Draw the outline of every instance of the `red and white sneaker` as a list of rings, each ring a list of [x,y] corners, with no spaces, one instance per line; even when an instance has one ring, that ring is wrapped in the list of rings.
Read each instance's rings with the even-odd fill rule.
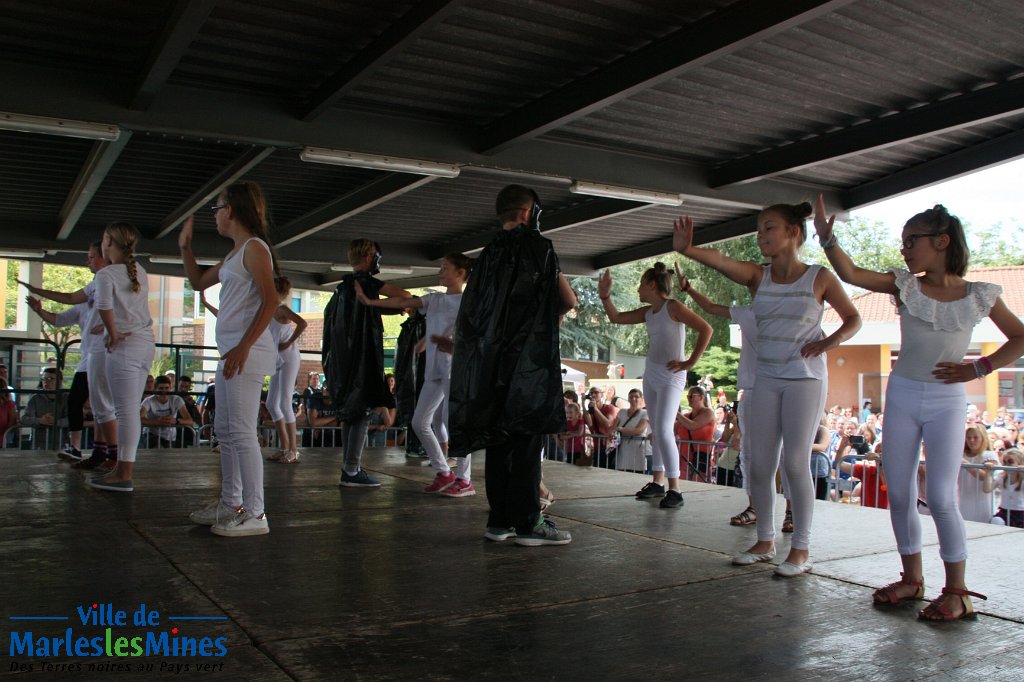
[[[438,472],[435,477],[432,483],[424,488],[424,493],[437,493],[445,490],[454,484],[457,480],[456,475],[450,471],[448,472]]]
[[[471,482],[458,478],[452,484],[441,492],[442,495],[450,497],[461,497],[472,496],[476,494],[475,488]]]

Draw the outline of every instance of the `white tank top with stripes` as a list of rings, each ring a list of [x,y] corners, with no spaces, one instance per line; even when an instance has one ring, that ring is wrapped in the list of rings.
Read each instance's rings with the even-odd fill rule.
[[[757,322],[757,375],[766,377],[799,379],[804,378],[824,379],[827,373],[825,354],[810,358],[801,357],[800,350],[805,344],[825,338],[821,325],[823,313],[823,305],[817,301],[814,291],[814,282],[822,266],[812,264],[803,275],[793,283],[783,284],[772,282],[770,265],[766,265],[753,304]]]

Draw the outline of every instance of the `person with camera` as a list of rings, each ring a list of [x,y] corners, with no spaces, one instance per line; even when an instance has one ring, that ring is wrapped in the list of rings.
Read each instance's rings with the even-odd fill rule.
[[[614,469],[615,465],[614,459],[615,453],[612,445],[619,409],[604,401],[604,393],[599,387],[595,386],[589,391],[584,418],[588,429],[593,436],[593,457],[598,467]]]

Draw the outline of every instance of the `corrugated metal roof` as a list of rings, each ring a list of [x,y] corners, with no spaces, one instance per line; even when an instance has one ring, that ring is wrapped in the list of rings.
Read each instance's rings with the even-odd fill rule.
[[[176,254],[173,226],[197,209],[197,248],[214,256],[224,249],[203,206],[229,178],[255,180],[265,188],[284,260],[301,287],[327,283],[350,238],[367,234],[382,240],[392,265],[430,270],[443,249],[478,250],[493,232],[493,196],[513,180],[536,187],[546,205],[542,226],[555,242],[567,271],[580,273],[667,250],[674,215],[693,214],[703,241],[750,231],[758,205],[803,200],[825,190],[829,206],[849,208],[1024,154],[1024,3],[1014,0],[963,3],[958,0],[709,0],[681,3],[668,0],[443,0],[398,1],[252,0],[37,2],[11,0],[0,7],[0,77],[5,111],[118,125],[132,137],[113,144],[0,130],[0,231],[11,248],[45,247],[74,262],[104,223],[123,218],[138,223],[152,254]],[[457,164],[461,177],[426,180],[400,173],[301,162],[304,145]],[[684,195],[681,208],[571,194],[568,185],[574,180]],[[65,224],[61,213],[70,205],[80,217]]]

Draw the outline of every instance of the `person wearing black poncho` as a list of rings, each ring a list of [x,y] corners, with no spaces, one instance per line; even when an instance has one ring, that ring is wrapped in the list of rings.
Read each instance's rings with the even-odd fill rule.
[[[322,362],[326,376],[323,390],[332,396],[337,407],[338,418],[343,424],[343,445],[344,463],[339,485],[346,487],[380,487],[380,482],[361,469],[361,454],[366,437],[370,411],[394,407],[394,398],[385,384],[383,357],[383,324],[378,310],[358,303],[354,285],[357,280],[368,298],[374,299],[381,295],[409,297],[409,292],[373,277],[379,272],[381,257],[379,245],[370,239],[355,239],[349,245],[348,256],[354,272],[344,277],[325,309],[322,351]]]
[[[576,306],[576,296],[562,275],[551,241],[541,235],[539,229],[540,202],[534,190],[518,185],[508,185],[497,196],[496,209],[502,230],[480,255],[468,281],[455,326],[454,353],[449,402],[450,451],[457,456],[486,447],[485,467],[486,489],[490,509],[485,538],[499,542],[514,537],[517,544],[527,546],[568,544],[572,535],[558,529],[541,514],[539,495],[543,435],[562,431],[565,421],[560,365],[558,326],[559,316]]]

